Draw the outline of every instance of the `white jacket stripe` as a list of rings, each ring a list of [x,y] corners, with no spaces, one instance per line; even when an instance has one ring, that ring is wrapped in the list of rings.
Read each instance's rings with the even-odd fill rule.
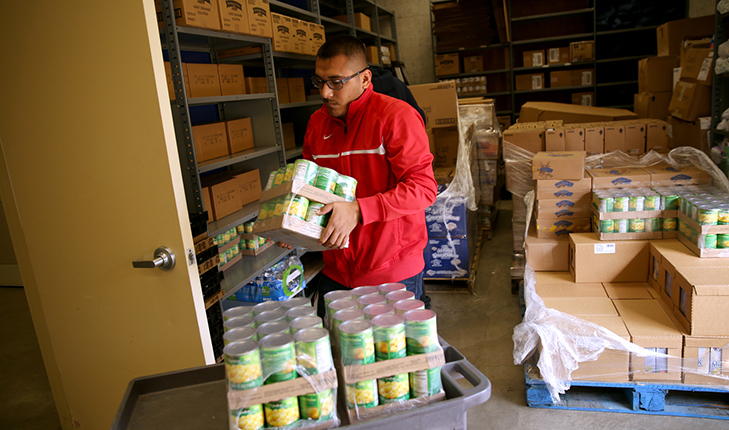
[[[321,158],[331,159],[332,158],[338,158],[342,156],[357,155],[372,154],[381,155],[385,155],[386,153],[383,143],[378,148],[374,149],[364,150],[357,150],[347,151],[337,154],[329,154],[313,155],[314,160]]]

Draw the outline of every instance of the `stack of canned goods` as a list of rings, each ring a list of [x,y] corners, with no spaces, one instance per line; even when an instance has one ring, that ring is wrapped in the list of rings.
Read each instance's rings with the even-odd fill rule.
[[[247,250],[256,250],[260,248],[265,245],[269,241],[265,238],[260,236],[256,236],[252,239],[241,239],[239,245],[240,251]],[[239,234],[252,234],[253,228],[255,224],[255,221],[250,221],[237,226],[236,228]]]
[[[325,373],[333,368],[329,332],[323,328],[321,319],[302,308],[311,307],[306,299],[292,299],[291,303],[281,302],[265,302],[250,308],[234,308],[225,312],[224,317],[228,317],[224,338],[226,345],[224,349],[226,376],[229,390],[246,390],[277,382],[295,379],[300,372],[309,375]],[[302,419],[320,420],[324,421],[332,419],[335,405],[335,392],[328,388],[320,392],[294,397],[241,409],[230,409],[229,421],[230,429],[245,430],[288,426]]]
[[[662,196],[657,192],[648,188],[636,188],[632,189],[598,190],[593,193],[593,204],[599,213],[632,212],[657,211],[663,210]],[[662,219],[659,215],[651,218],[636,218],[605,220],[599,220],[599,232],[604,233],[634,233],[664,231]]]
[[[347,201],[355,201],[357,180],[349,176],[341,175],[332,169],[317,166],[314,162],[302,159],[271,173],[264,190],[268,190],[276,186],[295,180],[315,187],[343,198]],[[260,207],[259,216],[261,220],[275,217],[284,214],[324,227],[328,224],[328,215],[317,215],[317,213],[324,205],[310,200],[294,193],[263,202]]]
[[[729,225],[729,194],[725,193],[714,187],[708,186],[691,186],[681,196],[680,210],[687,217],[701,226],[714,225]],[[678,224],[680,233],[690,240],[700,248],[704,249],[729,248],[729,234],[721,234],[711,233],[702,235],[688,223],[682,221]]]
[[[220,253],[220,262],[218,268],[222,267],[240,254],[240,251],[249,250],[255,250],[260,248],[267,243],[267,239],[263,237],[257,236],[252,239],[245,239],[241,238],[238,244]],[[251,221],[239,225],[213,238],[213,243],[220,248],[235,240],[239,235],[246,234],[251,234],[255,221]]]

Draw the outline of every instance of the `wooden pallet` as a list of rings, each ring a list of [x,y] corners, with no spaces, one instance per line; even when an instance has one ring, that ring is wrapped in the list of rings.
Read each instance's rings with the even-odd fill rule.
[[[427,293],[451,293],[474,294],[474,286],[480,259],[481,247],[483,243],[483,236],[479,235],[474,254],[474,258],[471,262],[470,272],[470,276],[466,278],[424,278],[424,281],[429,283],[426,289]],[[443,285],[449,283],[452,285]]]
[[[729,420],[729,386],[723,388],[708,386],[687,385],[678,383],[660,383],[640,382],[622,383],[587,381],[572,381],[570,389],[560,397],[560,404],[554,404],[544,382],[540,377],[536,365],[536,358],[524,364],[527,403],[529,407],[556,409],[626,413],[706,418]]]

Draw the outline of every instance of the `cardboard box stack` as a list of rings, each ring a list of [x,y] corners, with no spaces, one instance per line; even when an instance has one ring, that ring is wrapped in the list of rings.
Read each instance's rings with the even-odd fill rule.
[[[192,129],[193,141],[196,155],[196,159],[198,163],[206,161],[247,150],[253,148],[255,143],[253,137],[252,125],[250,118],[242,118],[237,120],[193,126]]]
[[[236,2],[224,2],[220,0],[215,1],[201,2],[193,0],[173,0],[173,15],[176,20],[176,24],[182,26],[196,27],[222,31],[260,36],[269,38],[273,37],[269,0],[248,0],[244,3]],[[156,0],[155,5],[157,13],[159,28],[164,26],[161,1]]]
[[[259,169],[243,172],[238,170],[232,171],[227,171],[201,178],[203,187],[202,192],[205,209],[209,212],[209,221],[219,220],[239,210],[245,206],[258,200],[261,195],[261,186]]]

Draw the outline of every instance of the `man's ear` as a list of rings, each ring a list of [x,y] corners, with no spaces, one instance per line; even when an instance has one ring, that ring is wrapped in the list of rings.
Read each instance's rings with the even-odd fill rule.
[[[371,85],[372,81],[372,74],[371,70],[367,69],[362,74],[362,88],[363,90],[367,88]]]

